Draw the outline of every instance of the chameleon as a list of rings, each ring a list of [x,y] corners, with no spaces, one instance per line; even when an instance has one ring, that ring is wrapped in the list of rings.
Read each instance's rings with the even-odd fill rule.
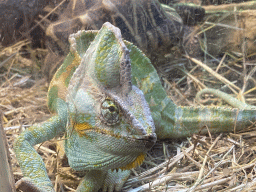
[[[165,92],[156,70],[143,52],[133,44],[122,39],[120,29],[106,22],[99,31],[79,31],[69,36],[70,52],[54,76],[50,84],[48,92],[48,106],[51,112],[56,114],[51,118],[40,124],[35,124],[20,134],[14,144],[15,153],[24,176],[23,180],[39,191],[54,191],[52,184],[47,175],[46,169],[41,157],[34,149],[34,145],[64,134],[65,150],[70,167],[76,171],[86,171],[85,175],[76,191],[98,191],[101,187],[102,191],[119,191],[130,174],[130,169],[139,166],[143,161],[147,151],[151,149],[157,139],[166,139],[183,138],[198,132],[205,133],[209,130],[213,133],[220,132],[230,132],[243,129],[256,120],[256,107],[245,104],[234,98],[235,103],[240,103],[239,108],[217,107],[191,107],[175,105]],[[233,97],[223,94],[227,100]]]

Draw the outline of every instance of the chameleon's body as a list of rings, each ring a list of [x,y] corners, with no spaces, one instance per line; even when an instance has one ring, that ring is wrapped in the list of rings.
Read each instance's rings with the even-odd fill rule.
[[[122,40],[120,30],[109,23],[105,23],[100,31],[81,31],[70,36],[71,51],[60,68],[56,73],[50,85],[48,95],[48,103],[49,109],[58,114],[41,125],[34,125],[20,135],[15,144],[15,151],[24,175],[37,188],[43,191],[53,191],[52,184],[48,177],[42,159],[31,146],[65,133],[65,150],[71,167],[75,170],[87,170],[88,172],[76,191],[96,191],[100,188],[111,191],[120,189],[125,180],[130,175],[128,170],[142,163],[146,152],[152,147],[156,140],[156,134],[159,139],[185,137],[198,132],[203,126],[207,126],[211,132],[223,132],[243,129],[256,119],[256,110],[251,106],[246,105],[245,109],[237,109],[214,107],[178,107],[168,97],[150,60],[135,46],[128,42]],[[112,172],[108,170],[119,168],[125,171]],[[113,178],[121,178],[117,181],[113,181]]]

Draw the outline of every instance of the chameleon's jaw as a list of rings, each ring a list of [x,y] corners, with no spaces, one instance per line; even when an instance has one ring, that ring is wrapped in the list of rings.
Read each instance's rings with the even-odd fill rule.
[[[107,134],[101,133],[94,130],[87,132],[87,136],[79,136],[76,131],[73,132],[72,137],[66,138],[66,152],[69,162],[70,167],[77,171],[90,170],[104,170],[120,168],[123,169],[129,169],[135,167],[139,165],[143,162],[145,154],[155,143],[156,138],[155,134],[151,134],[142,136],[138,136],[138,138],[130,137],[114,137]]]
[[[89,126],[88,125],[88,123],[84,123],[80,124],[74,124],[74,129],[78,134],[81,138],[82,137],[88,138],[88,135],[92,132],[104,135],[108,137],[109,136],[118,139],[128,140],[135,143],[136,142],[140,143],[138,144],[144,147],[146,151],[150,150],[154,145],[156,142],[157,138],[156,133],[152,133],[143,135],[126,135],[116,134],[115,132],[98,128],[96,127],[93,128],[91,127],[87,129],[85,127]]]
[[[151,134],[142,135],[138,135],[126,136],[124,137],[131,139],[129,140],[134,140],[135,143],[136,141],[141,143],[145,148],[147,151],[151,149],[155,144],[157,140],[157,137],[155,133],[151,133]]]
[[[145,152],[141,152],[134,161],[131,162],[124,166],[117,168],[123,170],[128,170],[136,167],[141,165],[142,164],[144,160],[146,155]],[[155,133],[148,135],[146,135],[144,136],[137,140],[139,140],[143,142],[146,149],[148,150],[150,149],[155,145],[156,141],[156,135]]]

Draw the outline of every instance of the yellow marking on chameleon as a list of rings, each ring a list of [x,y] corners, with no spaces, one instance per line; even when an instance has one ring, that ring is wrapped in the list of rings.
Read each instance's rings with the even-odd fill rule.
[[[77,131],[80,137],[84,136],[88,136],[84,133],[84,130],[92,129],[93,128],[89,123],[86,122],[84,123],[75,124],[74,127],[76,131]]]
[[[118,139],[122,138],[122,135],[120,134],[115,134],[114,131],[108,130],[104,130],[95,128],[94,131],[100,133],[104,134],[109,135]]]
[[[119,167],[119,169],[124,170],[129,170],[138,166],[140,166],[143,162],[145,158],[146,154],[145,153],[141,153],[134,161],[130,163],[125,166],[121,167]]]
[[[87,135],[85,132],[85,130],[90,130],[95,132],[104,134],[109,135],[116,138],[121,138],[123,137],[119,134],[114,134],[114,132],[109,130],[103,130],[96,127],[91,126],[89,123],[85,122],[86,123],[74,123],[74,129],[76,130],[80,137],[84,136],[88,136]],[[72,121],[71,119],[71,123],[72,125]]]
[[[74,53],[74,58],[71,64],[67,66],[66,70],[58,77],[60,78],[56,78],[58,71],[55,74],[51,82],[48,90],[52,89],[50,88],[56,85],[58,88],[58,97],[64,100],[66,99],[67,91],[67,87],[65,83],[66,79],[69,77],[71,72],[73,68],[79,66],[81,62],[81,58],[77,52]],[[59,68],[58,70],[60,70]]]
[[[141,87],[140,88],[143,92],[145,94],[152,90],[153,89],[154,83],[152,83],[149,74],[148,76],[142,79],[141,82]]]
[[[109,135],[118,139],[122,138],[122,135],[120,134],[116,134],[112,131],[110,130],[106,130],[100,129],[96,127],[91,126],[89,123],[85,122],[86,123],[75,123],[74,125],[74,129],[78,132],[79,136],[87,136],[87,133],[86,135],[85,130],[88,130],[103,134]]]

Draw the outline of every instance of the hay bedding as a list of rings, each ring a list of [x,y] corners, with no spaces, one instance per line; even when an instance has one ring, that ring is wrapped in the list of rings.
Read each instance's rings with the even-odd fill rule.
[[[224,133],[213,135],[209,134],[205,135],[196,134],[186,139],[173,141],[159,141],[149,153],[143,165],[133,170],[132,175],[124,187],[124,191],[133,188],[144,191],[256,191],[256,157],[255,153],[256,147],[256,137],[255,126],[253,125],[241,133]],[[41,72],[38,63],[43,63],[42,59],[48,50],[34,50],[29,48],[29,41],[19,41],[16,45],[6,48],[1,47],[0,58],[0,76],[1,80],[0,91],[0,109],[4,112],[3,121],[7,136],[12,162],[14,176],[16,181],[22,177],[22,175],[13,151],[13,142],[20,132],[31,125],[37,122],[41,122],[51,117],[46,105],[46,99],[48,83],[44,77],[41,77]],[[255,61],[253,57],[248,57],[243,50],[239,52],[230,52],[226,54],[217,62],[213,60],[207,60],[207,64],[211,70],[208,70],[202,62],[188,66],[185,76],[170,82],[164,79],[164,84],[170,96],[177,105],[201,105],[194,100],[195,93],[203,88],[207,87],[220,88],[239,97],[241,100],[245,100],[250,104],[255,104],[255,82],[254,67]],[[52,141],[48,141],[35,147],[44,160],[50,177],[55,185],[56,191],[74,191],[80,179],[79,175],[75,174],[67,165],[62,151],[57,147],[56,142],[61,139],[57,138]],[[220,100],[206,96],[206,101],[216,105],[226,105]],[[28,52],[30,56],[26,57],[22,54],[21,48]],[[252,56],[256,53],[252,51]]]

